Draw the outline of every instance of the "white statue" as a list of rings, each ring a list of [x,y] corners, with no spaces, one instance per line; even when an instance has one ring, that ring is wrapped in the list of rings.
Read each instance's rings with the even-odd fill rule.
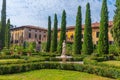
[[[62,44],[62,56],[65,56],[66,50],[66,46],[65,39]]]

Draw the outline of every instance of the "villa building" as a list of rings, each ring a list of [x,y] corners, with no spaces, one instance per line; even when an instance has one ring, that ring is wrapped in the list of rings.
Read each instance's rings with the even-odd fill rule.
[[[92,23],[91,27],[92,25],[92,33],[93,43],[94,45],[98,44],[99,34],[100,31],[99,30],[100,23],[96,22],[97,23]],[[66,28],[66,40],[69,42],[73,42],[74,40],[75,26],[70,26]],[[110,33],[113,23],[112,21],[109,21],[108,25],[109,24],[108,30],[109,28],[108,36],[109,40],[109,44],[113,44],[113,38],[111,33]],[[82,42],[83,40],[84,35],[83,37],[84,34],[84,25],[82,25]],[[58,31],[58,39],[60,39],[60,28]]]
[[[47,29],[42,28],[35,26],[26,25],[26,26],[17,27],[12,29],[11,30],[11,43],[16,44],[20,44],[24,42],[25,41],[31,42],[36,41],[46,42],[47,38]]]
[[[31,42],[36,41],[46,42],[47,40],[47,29],[46,29],[39,27],[27,25],[27,26],[16,27],[16,28],[11,29],[11,42],[15,44],[19,44],[24,42],[25,41]],[[99,30],[100,23],[96,22],[97,23],[92,23],[92,33],[93,43],[94,45],[98,44],[99,34],[100,31]],[[66,28],[66,38],[67,42],[74,42],[74,36],[75,30],[75,26],[70,26]],[[108,31],[109,29],[108,34],[109,44],[113,44],[114,41],[113,40],[112,34],[110,33],[113,23],[112,21],[109,21],[109,24]],[[82,40],[83,42],[84,32],[84,25],[82,25]],[[58,29],[58,41],[60,38],[60,29]]]

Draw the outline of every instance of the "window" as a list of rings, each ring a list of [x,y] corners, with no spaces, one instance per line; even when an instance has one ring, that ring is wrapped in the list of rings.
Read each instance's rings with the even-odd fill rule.
[[[44,39],[46,36],[47,35],[44,35]]]
[[[96,36],[98,39],[99,35],[99,32],[96,32]]]
[[[98,41],[96,41],[96,44],[98,44]]]
[[[71,40],[74,38],[73,33],[71,36]]]
[[[31,33],[29,33],[29,38],[31,38]]]
[[[39,35],[39,40],[41,40],[41,35]]]
[[[28,30],[31,31],[31,29]]]
[[[37,34],[35,34],[35,38],[37,38]]]

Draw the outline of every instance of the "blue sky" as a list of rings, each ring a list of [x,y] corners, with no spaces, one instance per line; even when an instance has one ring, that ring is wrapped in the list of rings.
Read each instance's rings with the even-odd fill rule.
[[[11,23],[14,25],[20,26],[25,25],[34,25],[47,28],[48,18],[48,16],[51,16],[52,20],[52,24],[53,26],[54,13],[57,13],[58,17],[59,25],[60,27],[61,19],[62,12],[65,8],[67,15],[67,26],[75,25],[76,15],[77,11],[77,7],[80,5],[82,8],[82,21],[84,25],[85,16],[86,4],[88,2],[89,2],[91,6],[91,14],[92,22],[99,22],[100,18],[100,13],[102,2],[102,0],[7,0],[7,18],[9,18],[11,19]],[[107,0],[108,2],[109,15],[109,19],[110,21],[113,20],[114,12],[115,8],[114,4],[115,6],[115,0]],[[2,5],[2,0],[0,0],[0,4]],[[1,7],[0,5],[0,9],[1,11]],[[0,15],[1,17],[1,13]]]

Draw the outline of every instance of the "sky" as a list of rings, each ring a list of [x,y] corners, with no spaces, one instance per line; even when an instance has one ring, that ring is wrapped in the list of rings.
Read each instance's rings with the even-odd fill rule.
[[[91,9],[91,15],[92,23],[95,22],[99,22],[100,20],[100,14],[102,2],[102,0],[6,0],[7,2],[7,19],[10,18],[11,22],[11,24],[16,25],[17,27],[25,25],[31,25],[38,26],[42,27],[47,28],[48,24],[48,16],[51,16],[52,22],[52,27],[54,23],[53,21],[54,19],[54,15],[56,12],[58,19],[58,24],[59,28],[61,24],[61,20],[62,12],[65,8],[67,15],[67,26],[73,26],[75,25],[77,10],[78,6],[80,5],[82,9],[82,23],[83,25],[85,21],[85,17],[86,5],[89,1]],[[115,0],[107,0],[109,13],[109,20],[112,21],[113,19],[115,8]],[[0,0],[0,12],[1,10],[2,4],[2,0]],[[1,13],[0,15],[1,17]]]

